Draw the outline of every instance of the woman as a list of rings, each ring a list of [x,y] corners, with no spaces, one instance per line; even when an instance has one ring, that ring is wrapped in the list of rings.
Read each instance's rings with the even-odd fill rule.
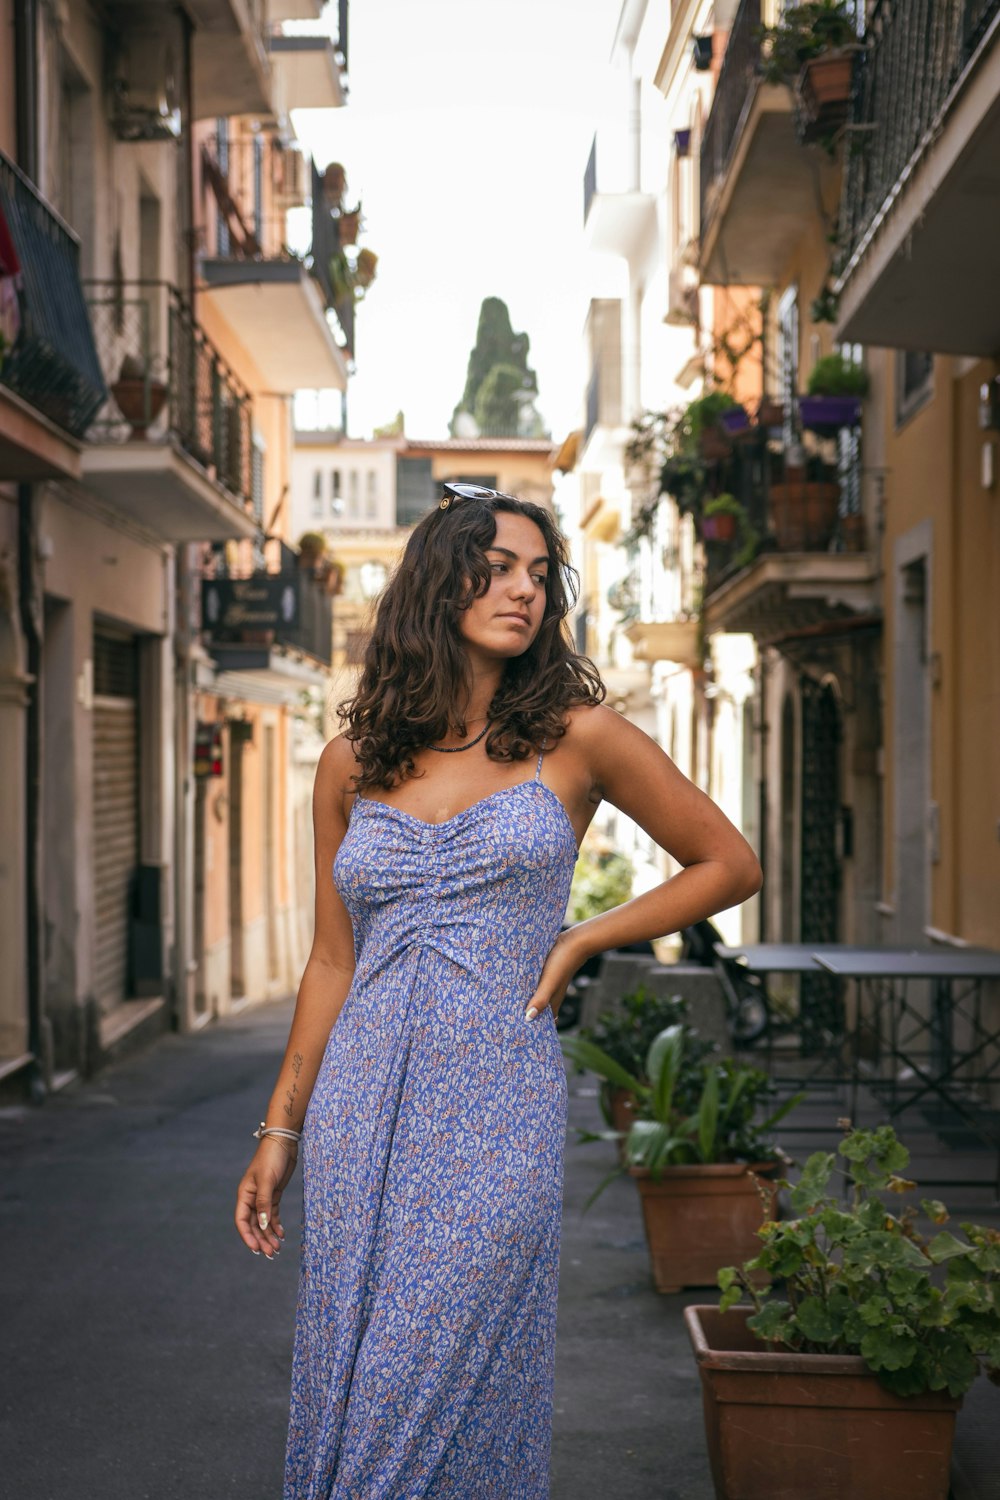
[[[343,712],[346,732],[326,746],[317,770],[314,804],[317,885],[315,936],[260,1145],[239,1187],[236,1224],[248,1248],[271,1259],[283,1240],[280,1197],[294,1169],[298,1132],[304,1141],[304,1229],[285,1489],[286,1500],[538,1500],[547,1495],[566,1089],[554,1018],[569,979],[593,953],[677,930],[744,899],[760,888],[759,863],[737,830],[646,735],[607,707],[595,668],[572,650],[567,625],[569,570],[564,542],[542,508],[474,485],[446,485],[441,505],[418,524],[381,599],[358,690]],[[603,798],[627,813],[684,867],[662,886],[560,933],[579,843]]]

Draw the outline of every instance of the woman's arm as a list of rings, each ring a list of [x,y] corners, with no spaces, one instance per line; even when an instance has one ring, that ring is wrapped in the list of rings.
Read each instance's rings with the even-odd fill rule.
[[[351,921],[332,880],[332,865],[348,824],[344,801],[355,764],[351,744],[341,736],[327,744],[318,763],[313,795],[313,813],[316,881],[314,940],[299,988],[287,1046],[265,1117],[265,1124],[300,1131],[329,1036],[349,991],[354,971],[354,953]],[[279,1249],[284,1233],[280,1220],[280,1197],[294,1169],[297,1153],[294,1145],[280,1137],[264,1137],[239,1185],[235,1218],[237,1230],[250,1250],[270,1257]]]
[[[759,862],[750,846],[717,805],[682,774],[657,743],[612,709],[598,707],[573,714],[571,731],[574,759],[591,778],[592,798],[609,801],[628,815],[684,868],[653,889],[561,933],[527,1009],[537,1012],[551,1004],[558,1006],[570,978],[589,957],[617,947],[671,933],[749,898],[760,889],[762,878]]]

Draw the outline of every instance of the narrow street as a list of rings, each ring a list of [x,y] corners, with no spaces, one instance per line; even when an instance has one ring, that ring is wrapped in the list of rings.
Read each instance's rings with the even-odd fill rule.
[[[286,1033],[290,1006],[260,1007],[191,1038],[173,1036],[38,1110],[9,1110],[0,1115],[0,1146],[8,1163],[1,1200],[8,1300],[3,1317],[8,1358],[2,1421],[3,1492],[13,1500],[223,1500],[276,1500],[280,1493],[297,1265],[298,1178],[287,1209],[288,1248],[276,1263],[251,1259],[231,1229],[231,1201]],[[613,1183],[586,1216],[579,1209],[610,1164],[610,1146],[576,1146],[574,1126],[597,1124],[596,1102],[588,1079],[571,1078],[552,1474],[552,1500],[613,1496],[620,1500],[709,1500],[713,1492],[704,1456],[699,1389],[679,1313],[682,1298],[659,1298],[651,1288],[638,1204],[629,1183]]]

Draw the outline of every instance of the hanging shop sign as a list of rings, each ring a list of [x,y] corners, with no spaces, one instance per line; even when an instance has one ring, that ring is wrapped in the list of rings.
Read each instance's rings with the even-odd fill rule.
[[[223,578],[203,581],[202,590],[202,616],[205,628],[213,631],[274,630],[296,626],[298,622],[298,579],[294,576],[259,573],[246,579]]]

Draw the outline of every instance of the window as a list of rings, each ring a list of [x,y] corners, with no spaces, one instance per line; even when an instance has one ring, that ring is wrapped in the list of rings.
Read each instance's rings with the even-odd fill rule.
[[[362,596],[368,602],[380,593],[386,582],[387,570],[385,563],[376,559],[371,559],[361,564],[359,571],[359,579]]]
[[[898,351],[896,357],[896,426],[902,426],[933,397],[933,353],[918,351]]]
[[[321,470],[315,469],[313,479],[313,497],[312,512],[314,517],[321,517],[322,509],[323,487]]]
[[[367,518],[373,518],[377,515],[378,487],[378,478],[377,471],[369,470],[366,476],[366,487],[365,514]]]
[[[348,472],[347,511],[348,516],[354,520],[359,516],[359,474],[357,470],[353,469]]]
[[[431,458],[407,458],[399,457],[397,464],[396,524],[402,526],[414,525],[438,502],[438,490],[433,478]]]
[[[223,178],[228,178],[230,163],[229,119],[221,116],[216,122],[216,152],[218,168]],[[216,210],[216,254],[221,258],[227,258],[230,253],[230,237],[228,224],[224,215]]]
[[[792,286],[781,295],[778,307],[778,397],[784,407],[785,417],[783,437],[786,449],[792,446],[795,436],[792,423],[798,392],[799,341],[800,333],[798,294],[798,286]]]

